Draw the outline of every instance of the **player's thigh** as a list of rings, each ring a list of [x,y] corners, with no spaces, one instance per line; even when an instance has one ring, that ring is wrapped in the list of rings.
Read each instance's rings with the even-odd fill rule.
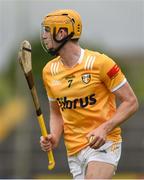
[[[114,174],[115,170],[115,166],[111,164],[103,162],[93,161],[92,161],[88,163],[87,167],[86,174],[85,178],[88,179],[111,179]]]

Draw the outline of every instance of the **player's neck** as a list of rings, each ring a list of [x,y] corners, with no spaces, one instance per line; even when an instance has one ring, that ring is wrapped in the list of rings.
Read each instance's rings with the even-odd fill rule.
[[[72,67],[77,64],[78,61],[80,57],[81,53],[81,47],[79,46],[80,45],[75,43],[69,42],[60,50],[59,54],[61,58],[62,63],[66,66],[71,67]]]

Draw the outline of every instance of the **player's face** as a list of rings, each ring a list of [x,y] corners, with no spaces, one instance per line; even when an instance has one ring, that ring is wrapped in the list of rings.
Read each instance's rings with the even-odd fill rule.
[[[50,31],[50,28],[49,27],[45,27],[43,32],[42,39],[43,37],[43,41],[45,45],[48,50],[52,48],[54,48],[54,49],[58,47],[59,45],[59,43],[58,43],[54,40],[52,35]],[[58,40],[61,40],[61,35],[59,31],[56,36],[57,41]]]
[[[54,48],[53,45],[53,40],[52,36],[50,32],[50,29],[47,27],[45,27],[43,32],[42,39],[43,37],[43,41],[47,49]]]

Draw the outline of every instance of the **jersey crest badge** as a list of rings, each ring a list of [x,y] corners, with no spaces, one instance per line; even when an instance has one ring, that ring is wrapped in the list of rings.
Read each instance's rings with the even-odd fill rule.
[[[91,80],[91,75],[89,74],[83,74],[82,77],[82,81],[86,84],[88,84]]]

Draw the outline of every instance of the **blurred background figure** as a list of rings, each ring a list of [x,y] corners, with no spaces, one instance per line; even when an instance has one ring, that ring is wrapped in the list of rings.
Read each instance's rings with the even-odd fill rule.
[[[80,44],[84,47],[97,51],[104,52],[115,60],[120,65],[136,94],[139,100],[140,106],[139,111],[128,121],[122,126],[124,139],[123,146],[123,152],[118,169],[119,178],[142,178],[142,173],[144,173],[144,125],[143,121],[144,95],[144,85],[143,81],[144,57],[144,0],[135,0],[131,1],[127,0],[121,1],[122,0],[114,1],[110,0],[96,1],[89,0],[85,1],[79,0],[71,0],[67,2],[63,0],[58,1],[54,0],[48,1],[0,0],[0,7],[0,90],[0,165],[0,178],[37,178],[41,177],[52,178],[67,178],[71,176],[64,173],[69,172],[65,153],[66,153],[62,140],[60,147],[54,151],[56,162],[56,168],[51,172],[47,170],[47,157],[41,151],[39,145],[39,140],[40,132],[29,91],[21,70],[17,60],[17,55],[20,43],[25,39],[29,40],[32,45],[33,71],[43,111],[47,122],[49,118],[47,114],[48,106],[46,99],[46,93],[43,87],[41,73],[43,67],[51,57],[47,54],[43,52],[39,37],[42,18],[49,12],[54,10],[67,8],[74,9],[80,13],[82,17],[84,27],[88,27],[83,30]],[[63,172],[63,175],[56,176],[59,172]],[[124,173],[131,173],[127,175]]]

